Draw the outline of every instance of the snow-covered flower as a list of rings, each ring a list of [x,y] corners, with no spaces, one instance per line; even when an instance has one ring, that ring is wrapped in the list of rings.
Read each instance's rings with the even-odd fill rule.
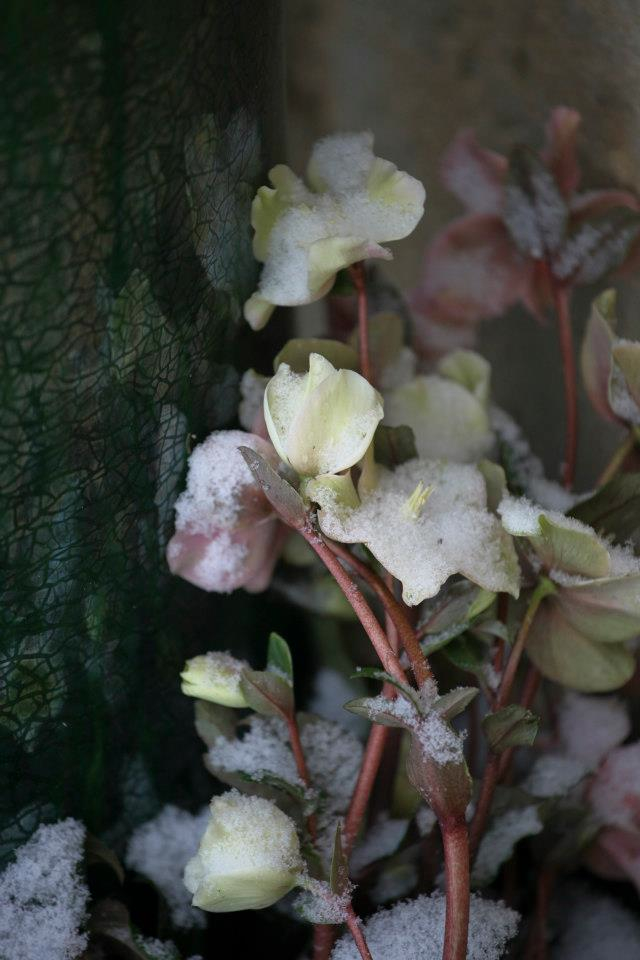
[[[427,249],[421,281],[411,296],[412,306],[423,321],[416,330],[424,351],[430,348],[435,330],[457,331],[463,341],[470,324],[501,314],[520,300],[534,315],[541,315],[551,301],[548,274],[542,260],[547,260],[556,279],[561,282],[589,283],[623,260],[639,228],[631,212],[638,209],[638,200],[632,193],[614,188],[577,193],[580,177],[575,145],[581,115],[567,107],[555,107],[546,128],[546,143],[540,155],[521,153],[523,170],[517,169],[518,161],[480,147],[472,130],[461,131],[443,156],[441,174],[445,186],[461,201],[468,212],[440,231]]]
[[[245,304],[244,316],[255,330],[265,325],[276,306],[305,304],[321,298],[329,291],[339,270],[367,258],[392,259],[392,254],[381,243],[402,239],[411,233],[423,214],[425,192],[421,183],[390,162],[373,156],[373,134],[366,132],[329,136],[315,143],[307,169],[308,186],[285,165],[274,166],[269,175],[272,187],[262,186],[252,205],[252,224],[255,232],[253,244],[254,254],[264,265],[258,289]]]
[[[276,468],[279,462],[278,457],[270,443],[257,436],[237,430],[215,431],[202,443],[190,455],[186,489],[175,503],[176,521],[175,532],[167,547],[167,561],[171,572],[208,591],[227,592],[243,587],[250,592],[259,592],[267,587],[285,537],[285,528],[275,515],[262,490],[253,477],[238,449],[242,445],[252,448]]]
[[[227,912],[268,907],[292,890],[305,870],[295,823],[272,802],[259,797],[245,796],[233,790],[223,795],[213,798],[210,805],[211,818],[196,854],[185,867],[184,883],[193,896],[193,905],[212,912]]]
[[[348,469],[362,459],[372,441],[375,430],[383,415],[382,398],[366,379],[353,370],[338,370],[319,353],[311,353],[308,373],[295,373],[287,363],[281,363],[276,373],[267,386],[264,397],[264,414],[269,435],[280,457],[301,476],[315,476],[323,474],[336,474]]]
[[[482,473],[473,465],[431,461],[420,458],[407,461],[392,472],[379,466],[375,488],[369,491],[360,490],[360,499],[347,499],[336,484],[327,484],[322,476],[308,485],[307,493],[321,508],[318,515],[321,528],[326,535],[340,542],[365,544],[383,566],[402,583],[404,601],[412,606],[434,596],[449,577],[458,572],[487,590],[519,595],[519,568],[512,541],[502,528],[498,518],[487,509],[487,487]]]
[[[243,669],[249,665],[245,662],[238,660],[226,652],[212,651],[206,654],[197,656],[187,661],[181,675],[182,682],[181,689],[184,694],[229,707],[247,707],[248,703],[242,692],[240,683]]]
[[[532,552],[532,560],[550,580],[553,587],[538,609],[527,638],[527,653],[543,676],[574,689],[585,692],[603,692],[616,689],[629,680],[635,668],[635,658],[626,643],[640,633],[640,562],[629,550],[609,545],[585,524],[556,512],[542,509],[526,500],[506,497],[498,508],[505,528],[512,536],[525,538]]]

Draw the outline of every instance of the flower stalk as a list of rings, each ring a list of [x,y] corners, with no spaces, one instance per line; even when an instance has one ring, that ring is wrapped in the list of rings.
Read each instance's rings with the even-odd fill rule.
[[[566,424],[565,429],[565,453],[563,469],[563,482],[566,489],[571,489],[574,483],[576,466],[578,421],[577,414],[577,386],[576,369],[571,322],[569,310],[569,294],[566,287],[554,283],[554,303],[557,316],[563,373]]]
[[[358,328],[358,337],[360,368],[361,373],[369,382],[373,383],[373,374],[370,350],[369,338],[368,307],[366,285],[365,263],[361,261],[353,265],[349,270],[356,290],[357,300]]]

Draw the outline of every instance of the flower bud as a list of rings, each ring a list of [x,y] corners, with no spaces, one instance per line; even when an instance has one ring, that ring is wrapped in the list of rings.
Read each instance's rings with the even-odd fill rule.
[[[227,912],[268,907],[287,894],[297,883],[304,870],[295,823],[272,802],[258,797],[245,796],[233,790],[221,796],[213,798],[210,805],[211,819],[200,844],[198,852],[187,864],[184,876],[185,887],[193,894],[193,905],[212,912]]]
[[[216,651],[194,657],[187,661],[181,675],[182,682],[181,689],[184,694],[229,707],[247,707],[248,704],[240,686],[242,672],[249,664],[239,660],[227,653]]]

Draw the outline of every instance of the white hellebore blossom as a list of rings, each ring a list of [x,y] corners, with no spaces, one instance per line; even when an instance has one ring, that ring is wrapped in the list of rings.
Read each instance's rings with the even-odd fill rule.
[[[187,864],[184,875],[185,886],[193,895],[192,905],[211,912],[227,912],[268,907],[291,891],[304,873],[305,866],[300,853],[299,841],[294,822],[272,802],[259,797],[247,796],[233,790],[212,799],[210,806],[211,818],[196,854]]]
[[[264,186],[259,189],[252,206],[252,225],[255,231],[253,247],[255,257],[264,264],[258,289],[245,304],[244,316],[254,329],[262,329],[277,305],[300,305],[320,299],[329,291],[339,270],[366,258],[392,259],[391,252],[379,244],[404,238],[412,232],[423,215],[425,196],[423,185],[388,161],[374,157],[372,133],[330,135],[315,144],[307,169],[309,187],[286,166],[278,164],[269,174],[273,187]]]
[[[184,694],[224,706],[240,708],[249,707],[240,686],[243,669],[249,665],[245,662],[238,660],[228,653],[216,651],[194,657],[187,661],[181,675],[182,682],[181,689]]]
[[[335,474],[348,469],[362,459],[371,443],[377,426],[383,415],[382,398],[366,379],[352,370],[338,370],[320,354],[311,353],[308,373],[296,373],[285,363],[281,363],[276,374],[267,385],[264,397],[264,415],[270,438],[281,459],[292,467],[299,475],[312,477],[324,474]]]

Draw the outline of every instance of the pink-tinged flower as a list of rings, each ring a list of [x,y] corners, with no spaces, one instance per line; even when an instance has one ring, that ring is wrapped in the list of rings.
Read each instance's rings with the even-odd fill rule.
[[[287,530],[277,518],[238,450],[240,445],[252,448],[274,467],[279,466],[279,459],[271,444],[259,437],[239,430],[215,431],[190,455],[186,489],[175,503],[176,523],[175,532],[167,547],[167,562],[172,573],[208,591],[229,592],[241,587],[250,592],[260,592],[268,586],[276,562],[287,535]]]
[[[586,860],[593,871],[608,879],[629,879],[640,890],[640,742],[613,749],[600,767],[588,788],[588,798],[592,811],[603,826],[589,850]]]
[[[441,231],[427,249],[421,282],[411,295],[411,303],[420,320],[417,333],[424,353],[437,351],[438,327],[446,327],[462,341],[472,325],[502,313],[518,302],[539,318],[550,304],[551,284],[569,285],[591,282],[629,257],[629,246],[638,233],[638,219],[628,211],[638,211],[638,200],[632,193],[614,189],[576,193],[581,178],[576,155],[576,139],[581,115],[567,107],[555,107],[546,128],[546,144],[540,155],[517,149],[510,159],[480,147],[472,130],[461,131],[444,155],[440,174],[445,185],[463,204],[467,213]]]

